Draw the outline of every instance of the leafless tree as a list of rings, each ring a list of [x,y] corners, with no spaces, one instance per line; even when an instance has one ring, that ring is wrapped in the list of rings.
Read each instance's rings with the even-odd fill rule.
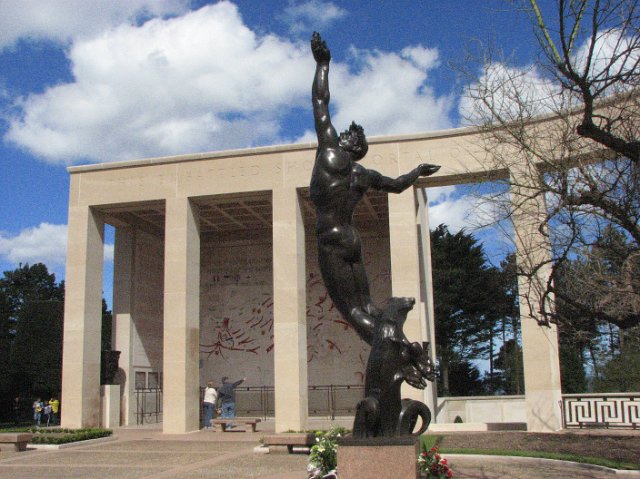
[[[482,73],[470,87],[461,108],[468,120],[480,127],[483,134],[486,169],[503,173],[502,180],[509,186],[509,193],[491,197],[498,219],[510,219],[517,223],[516,232],[526,233],[533,228],[548,239],[547,246],[522,244],[528,254],[519,258],[518,272],[528,289],[522,297],[528,300],[532,315],[542,323],[559,320],[556,301],[562,301],[576,311],[625,329],[640,325],[640,87],[640,21],[637,0],[555,0],[556,11],[543,11],[535,0],[512,2],[528,13],[540,48],[538,60],[525,68],[515,68],[488,56],[484,57]],[[572,277],[572,287],[555,287],[563,267],[578,256],[588,267]],[[603,261],[604,239],[612,230],[617,233],[615,256],[611,250]]]

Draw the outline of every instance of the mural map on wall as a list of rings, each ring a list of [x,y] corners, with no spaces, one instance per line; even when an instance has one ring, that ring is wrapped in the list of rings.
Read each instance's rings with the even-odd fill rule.
[[[273,385],[273,354],[274,340],[273,325],[272,266],[271,249],[269,245],[213,247],[202,254],[201,285],[201,310],[200,339],[201,381],[226,375],[233,377],[248,377],[248,384]],[[315,252],[307,250],[307,348],[308,380],[310,385],[329,384],[362,384],[369,348],[357,335],[350,325],[342,319],[328,295],[319,271]],[[388,263],[388,247],[386,243],[370,239],[365,247],[365,263],[371,278],[371,291],[374,298],[389,297],[390,277]]]

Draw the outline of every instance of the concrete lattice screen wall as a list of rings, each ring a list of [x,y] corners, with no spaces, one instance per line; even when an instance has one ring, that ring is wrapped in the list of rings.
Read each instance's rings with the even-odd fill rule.
[[[270,241],[235,241],[224,243],[203,243],[201,259],[200,356],[200,384],[204,385],[209,379],[218,384],[223,374],[233,379],[247,377],[247,386],[274,386],[273,351],[273,315],[272,250]],[[318,269],[315,241],[307,241],[307,360],[309,385],[343,384],[362,384],[368,351],[368,347],[343,320],[328,297]],[[377,301],[384,300],[390,293],[388,238],[374,236],[363,238],[367,269],[370,273],[372,294]]]

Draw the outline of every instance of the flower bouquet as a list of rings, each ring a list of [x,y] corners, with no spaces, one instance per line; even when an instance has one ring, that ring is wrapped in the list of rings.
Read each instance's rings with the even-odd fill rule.
[[[422,476],[428,479],[447,479],[453,477],[453,472],[449,467],[446,459],[441,457],[438,453],[438,447],[433,447],[428,451],[422,452],[418,457],[418,466]]]

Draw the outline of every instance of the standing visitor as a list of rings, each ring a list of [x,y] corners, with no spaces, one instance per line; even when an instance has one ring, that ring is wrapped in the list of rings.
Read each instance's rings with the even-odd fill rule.
[[[34,413],[34,419],[35,425],[39,427],[41,423],[42,414],[43,410],[43,404],[40,398],[37,398],[34,402],[32,406]]]
[[[207,429],[211,429],[211,420],[213,419],[215,406],[217,399],[218,395],[214,387],[214,383],[211,381],[209,381],[204,391],[203,406],[203,427]]]
[[[15,425],[18,425],[20,422],[22,413],[21,408],[21,400],[20,396],[16,396],[14,399],[13,405],[13,409],[14,419]]]
[[[43,411],[44,413],[44,417],[47,428],[50,424],[50,420],[51,418],[52,408],[50,402],[47,401]]]
[[[56,425],[58,423],[58,419],[59,407],[60,403],[59,400],[54,397],[52,397],[49,402],[51,406],[51,421],[52,425]]]
[[[230,419],[235,417],[235,389],[246,380],[246,377],[233,383],[227,382],[229,377],[222,377],[222,385],[218,391],[218,396],[221,403],[221,411],[222,409],[221,417]],[[235,427],[230,424],[225,427],[230,428]]]

